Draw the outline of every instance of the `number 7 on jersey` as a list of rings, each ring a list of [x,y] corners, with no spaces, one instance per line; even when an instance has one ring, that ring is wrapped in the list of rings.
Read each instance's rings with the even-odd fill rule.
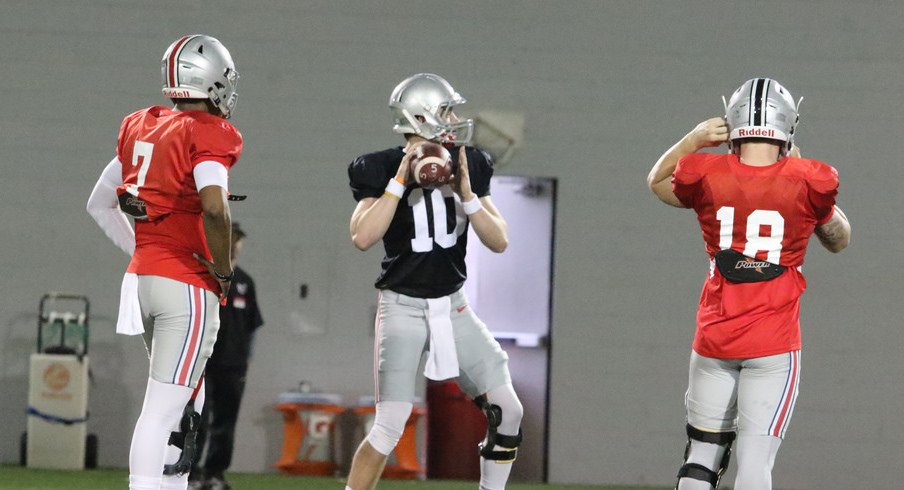
[[[133,149],[132,158],[132,166],[140,165],[136,184],[129,184],[126,188],[127,192],[137,197],[139,194],[139,188],[144,185],[151,162],[154,146],[154,144],[136,139]]]

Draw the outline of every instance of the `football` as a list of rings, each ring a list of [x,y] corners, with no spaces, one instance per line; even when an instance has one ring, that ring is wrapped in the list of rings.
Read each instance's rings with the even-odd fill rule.
[[[443,186],[448,183],[452,177],[452,162],[450,153],[446,148],[437,143],[427,142],[416,147],[415,154],[410,161],[410,166],[411,174],[418,185],[423,188],[431,189]]]

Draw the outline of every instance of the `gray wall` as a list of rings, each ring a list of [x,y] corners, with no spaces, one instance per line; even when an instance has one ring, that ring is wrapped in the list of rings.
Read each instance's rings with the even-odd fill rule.
[[[806,154],[836,164],[842,179],[840,202],[855,227],[853,246],[836,257],[815,246],[805,267],[811,286],[803,302],[804,375],[794,421],[775,467],[778,488],[898,488],[904,428],[898,415],[902,402],[900,259],[902,195],[897,191],[904,174],[898,159],[904,11],[899,2],[804,1],[660,2],[634,1],[513,2],[69,1],[26,0],[0,2],[2,232],[0,328],[0,461],[16,461],[18,433],[24,429],[27,353],[33,348],[37,299],[49,289],[87,293],[93,302],[91,429],[100,435],[102,465],[125,466],[131,429],[138,412],[147,369],[140,340],[113,335],[119,280],[128,259],[104,238],[82,208],[95,179],[112,154],[119,121],[130,111],[160,102],[158,61],[165,47],[183,33],[202,32],[217,36],[231,49],[242,75],[236,124],[245,136],[246,152],[232,175],[232,188],[252,196],[232,209],[250,233],[243,264],[257,279],[267,324],[260,333],[239,429],[235,469],[262,472],[276,459],[281,421],[271,407],[277,394],[304,378],[351,401],[371,391],[370,317],[380,251],[358,253],[347,239],[347,220],[354,205],[346,186],[345,165],[359,153],[395,144],[384,102],[400,77],[419,71],[440,72],[471,100],[471,107],[525,112],[528,141],[503,173],[559,178],[549,460],[551,482],[671,484],[684,446],[682,402],[696,301],[707,264],[693,215],[661,205],[646,191],[643,179],[656,157],[696,123],[721,111],[720,97],[751,76],[773,76],[805,99],[798,143]],[[310,284],[313,297],[305,304],[294,295],[300,281]],[[304,323],[319,325],[323,333],[302,333]]]

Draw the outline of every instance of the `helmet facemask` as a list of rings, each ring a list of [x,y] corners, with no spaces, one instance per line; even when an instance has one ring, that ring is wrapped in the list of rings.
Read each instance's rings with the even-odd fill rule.
[[[226,68],[224,75],[225,81],[225,85],[219,81],[215,82],[208,90],[209,97],[211,101],[222,113],[224,118],[229,119],[234,111],[237,101],[238,95],[236,91],[239,74],[234,68]]]

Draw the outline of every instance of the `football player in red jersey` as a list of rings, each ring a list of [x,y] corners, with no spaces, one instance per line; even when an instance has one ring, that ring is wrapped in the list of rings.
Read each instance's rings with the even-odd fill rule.
[[[851,232],[847,218],[835,204],[838,184],[837,170],[822,162],[801,157],[792,140],[798,121],[797,105],[787,90],[774,80],[759,77],[743,83],[726,106],[726,116],[705,120],[663,154],[650,171],[647,181],[652,192],[668,205],[696,210],[711,265],[700,299],[686,397],[688,443],[684,463],[678,474],[677,490],[713,490],[729,462],[732,443],[737,440],[738,470],[734,490],[771,490],[771,473],[775,457],[795,406],[800,372],[800,297],[806,286],[801,270],[809,238],[813,233],[830,252],[839,252],[848,245]],[[727,154],[696,153],[699,149],[718,146],[727,142],[731,151]]]
[[[150,359],[149,379],[141,412],[134,430],[130,453],[130,489],[185,489],[194,442],[194,431],[203,400],[203,395],[190,404],[200,380],[206,361],[210,357],[219,327],[218,302],[227,295],[234,273],[230,258],[230,216],[227,194],[228,171],[238,160],[242,150],[242,135],[227,120],[235,110],[237,74],[230,52],[217,40],[205,35],[188,35],[177,40],[166,51],[162,60],[163,95],[173,101],[173,108],[154,106],[132,113],[122,121],[116,155],[102,173],[88,201],[88,211],[114,243],[132,257],[123,281],[117,332],[131,335],[142,334]],[[134,218],[134,232],[125,215]]]

